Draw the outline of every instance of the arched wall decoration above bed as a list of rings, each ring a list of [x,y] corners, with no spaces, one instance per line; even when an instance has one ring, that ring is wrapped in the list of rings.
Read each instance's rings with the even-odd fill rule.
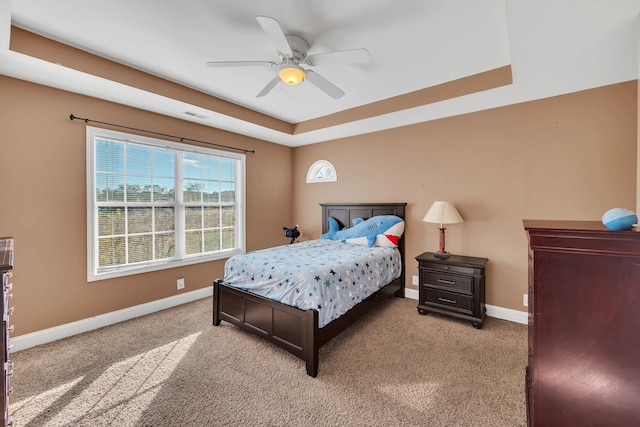
[[[306,181],[308,183],[333,182],[337,181],[337,172],[333,164],[327,160],[318,160],[312,164],[308,170]]]

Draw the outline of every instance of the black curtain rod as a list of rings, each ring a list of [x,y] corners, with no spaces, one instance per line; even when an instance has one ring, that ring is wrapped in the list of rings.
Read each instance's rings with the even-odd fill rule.
[[[250,153],[254,154],[256,150],[248,150],[219,144],[205,141],[199,140],[167,134],[146,130],[110,123],[93,120],[86,118],[81,118],[74,115],[70,113],[70,120],[81,120],[86,123],[90,122],[95,123],[127,129],[161,136],[166,137],[177,139],[181,141],[188,141],[200,143],[232,150],[240,151],[245,153]]]

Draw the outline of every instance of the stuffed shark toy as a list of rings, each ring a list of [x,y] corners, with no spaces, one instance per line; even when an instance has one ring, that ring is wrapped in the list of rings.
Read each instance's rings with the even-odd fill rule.
[[[353,227],[339,230],[339,222],[334,218],[329,216],[329,231],[319,236],[323,239],[339,240],[345,242],[365,245],[371,247],[375,245],[380,246],[397,246],[398,241],[404,230],[404,220],[394,215],[379,215],[365,220],[361,218],[353,219]]]

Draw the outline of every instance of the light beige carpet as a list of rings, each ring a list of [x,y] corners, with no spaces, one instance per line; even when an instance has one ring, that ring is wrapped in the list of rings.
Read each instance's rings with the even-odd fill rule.
[[[362,319],[320,350],[319,376],[315,379],[307,376],[304,363],[286,352],[225,322],[219,328],[211,325],[211,297],[112,326],[13,354],[15,365],[10,406],[11,419],[19,426],[481,426],[525,426],[524,372],[527,359],[527,326],[488,317],[483,330],[476,330],[469,323],[438,315],[418,316],[415,300],[395,298]]]

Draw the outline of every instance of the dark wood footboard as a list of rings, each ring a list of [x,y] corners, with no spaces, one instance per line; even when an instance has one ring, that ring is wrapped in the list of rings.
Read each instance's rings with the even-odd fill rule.
[[[218,279],[214,281],[213,316],[213,324],[217,326],[224,320],[241,328],[264,338],[282,348],[306,362],[307,374],[313,377],[317,377],[319,345],[317,339],[318,312],[314,310],[302,310],[273,301],[251,293],[226,286],[222,280]]]
[[[302,310],[241,290],[225,285],[222,280],[214,280],[213,316],[213,324],[217,326],[224,320],[237,326],[244,330],[262,337],[306,362],[307,375],[317,377],[319,362],[319,348],[389,297],[394,296],[401,288],[399,278],[389,284],[355,306],[342,316],[331,322],[322,328],[318,328],[318,312],[314,310]]]

